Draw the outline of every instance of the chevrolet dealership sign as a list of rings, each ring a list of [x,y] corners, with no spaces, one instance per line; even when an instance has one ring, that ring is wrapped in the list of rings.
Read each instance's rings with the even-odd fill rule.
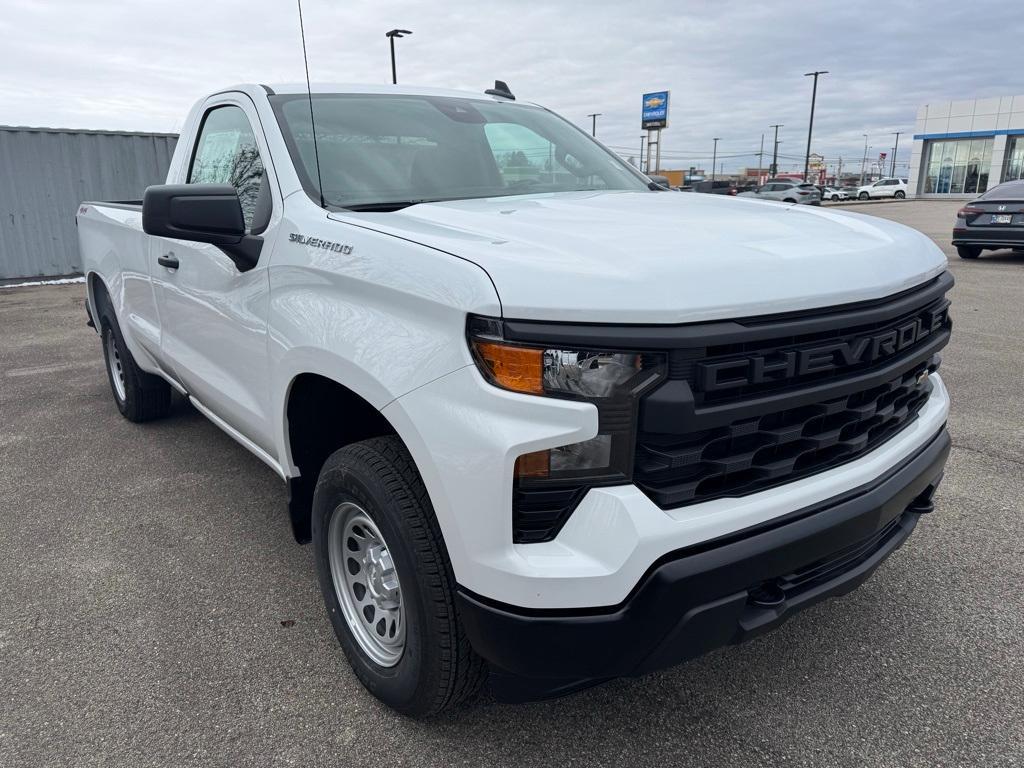
[[[642,104],[642,129],[666,128],[668,124],[669,96],[671,92],[665,91],[647,93],[643,95]]]

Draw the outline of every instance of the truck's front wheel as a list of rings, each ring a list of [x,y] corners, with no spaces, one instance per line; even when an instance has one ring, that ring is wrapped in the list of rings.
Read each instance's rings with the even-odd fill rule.
[[[171,395],[170,385],[160,377],[146,372],[139,368],[127,347],[115,317],[109,307],[104,307],[101,312],[101,333],[104,356],[109,381],[116,405],[123,416],[133,422],[144,422],[160,418],[166,415],[170,409]]]
[[[347,446],[330,455],[321,471],[314,496],[312,530],[319,581],[332,626],[357,677],[372,694],[396,710],[412,716],[432,715],[471,696],[480,688],[485,670],[482,660],[472,650],[460,624],[455,607],[454,580],[446,550],[425,488],[405,447],[396,437],[379,437]]]

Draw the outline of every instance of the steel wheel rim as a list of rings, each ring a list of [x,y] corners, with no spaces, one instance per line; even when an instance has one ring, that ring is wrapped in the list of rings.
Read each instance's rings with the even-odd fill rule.
[[[126,389],[124,372],[121,359],[119,354],[113,332],[108,330],[106,337],[106,349],[107,361],[111,379],[116,397],[121,401],[126,400]]]
[[[398,574],[384,538],[376,525],[363,508],[352,502],[344,502],[334,509],[328,529],[328,555],[334,589],[344,619],[361,650],[381,667],[391,667],[397,664],[403,655],[405,646],[405,611]]]

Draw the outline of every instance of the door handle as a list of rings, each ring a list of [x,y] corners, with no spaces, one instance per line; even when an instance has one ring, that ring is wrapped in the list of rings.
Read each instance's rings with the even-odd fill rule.
[[[162,266],[169,269],[178,269],[180,265],[179,260],[174,255],[172,251],[168,253],[158,257],[157,262]]]

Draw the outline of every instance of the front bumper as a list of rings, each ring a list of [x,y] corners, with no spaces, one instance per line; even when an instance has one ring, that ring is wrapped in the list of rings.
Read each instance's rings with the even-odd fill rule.
[[[634,484],[590,489],[554,541],[519,545],[512,541],[512,478],[515,459],[523,453],[589,439],[597,433],[597,410],[590,404],[552,398],[540,398],[497,389],[485,381],[472,365],[395,400],[383,410],[408,446],[427,486],[458,585],[488,600],[526,610],[601,611],[625,601],[652,566],[666,556],[760,526],[868,485],[917,453],[934,438],[948,418],[949,399],[939,374],[933,375],[933,393],[914,421],[874,450],[841,466],[779,486],[744,496],[721,498],[672,509],[661,509]]]
[[[526,610],[500,604],[461,589],[458,596],[459,610],[468,636],[477,652],[492,665],[492,686],[499,699],[523,701],[559,695],[614,677],[633,676],[668,667],[725,645],[741,642],[780,624],[796,612],[826,598],[850,592],[868,578],[875,568],[908,538],[921,514],[932,511],[931,499],[951,448],[945,428],[912,456],[869,485],[764,524],[666,555],[653,565],[629,596],[616,606],[597,610]]]
[[[1020,227],[969,227],[967,228],[954,228],[953,232],[952,245],[957,246],[965,245],[991,249],[1017,249],[1024,248],[1024,230]]]

